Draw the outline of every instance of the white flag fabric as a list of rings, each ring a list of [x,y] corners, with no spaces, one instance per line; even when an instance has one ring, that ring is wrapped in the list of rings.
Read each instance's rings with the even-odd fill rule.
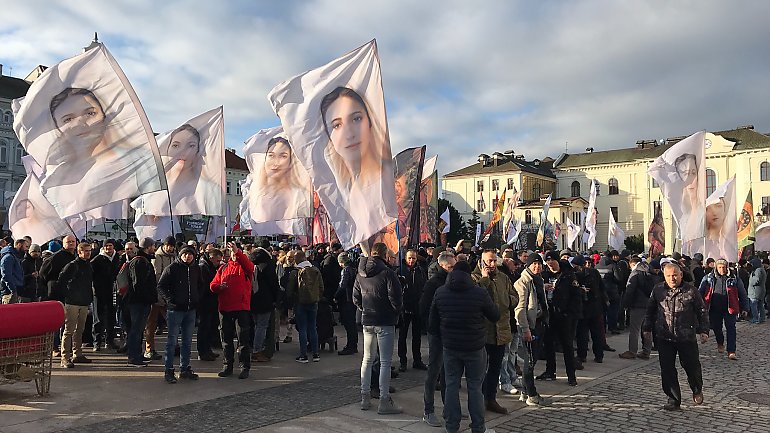
[[[248,197],[251,180],[249,176],[247,175],[246,179],[242,179],[238,181],[240,186],[240,190],[242,195],[242,199],[239,205],[239,211],[240,219],[239,223],[242,230],[251,230],[251,221],[249,209],[249,202]]]
[[[14,130],[25,149],[42,168],[41,191],[62,218],[111,203],[166,188],[166,182],[157,145],[147,117],[133,89],[114,58],[102,44],[82,54],[63,61],[49,68],[32,83],[25,97],[14,101]]]
[[[225,215],[225,183],[224,126],[223,107],[219,106],[188,120],[178,127],[159,136],[158,144],[168,185],[168,193],[164,191],[144,195],[144,210],[146,214],[159,216],[178,215]],[[169,197],[174,209],[169,210]]]
[[[648,170],[649,175],[658,182],[662,193],[669,205],[674,218],[677,222],[679,238],[683,241],[695,240],[704,236],[705,193],[706,189],[705,170],[705,132],[697,132],[672,146],[652,162]]]
[[[481,235],[482,231],[482,223],[477,223],[476,227],[475,240],[474,246],[475,245],[479,245]]]
[[[450,215],[449,208],[448,206],[442,214],[441,213],[440,219],[445,222],[445,225],[442,231],[442,234],[449,233],[450,231]]]
[[[421,181],[424,181],[430,178],[436,170],[437,161],[438,155],[434,155],[434,156],[424,161]]]
[[[595,207],[597,194],[596,189],[596,181],[592,179],[589,192],[589,202],[586,214],[584,228],[584,239],[589,249],[595,244],[596,238],[596,234],[597,212]]]
[[[705,212],[705,237],[701,253],[707,258],[718,259],[722,258],[734,263],[738,261],[737,221],[735,179],[735,175],[717,187],[715,191],[707,198]]]
[[[608,242],[609,247],[614,250],[620,251],[625,248],[624,242],[626,237],[624,232],[619,226],[616,222],[614,216],[610,210],[609,215]]]
[[[60,218],[53,207],[41,194],[39,179],[31,170],[23,182],[10,205],[7,218],[10,229],[16,239],[26,236],[31,236],[33,244],[43,244],[56,237],[67,234],[73,234],[65,222]]]
[[[296,76],[275,87],[268,95],[271,105],[280,118],[294,151],[310,174],[315,188],[341,243],[346,249],[367,239],[398,217],[395,193],[395,181],[376,43],[375,40],[321,67]]]
[[[284,133],[281,126],[261,130],[249,138],[245,143],[244,154],[249,170],[250,183],[248,201],[250,219],[257,223],[312,217],[312,182],[307,171],[297,157]]]
[[[756,228],[755,233],[755,251],[770,251],[770,221],[768,221]]]
[[[227,216],[210,216],[208,224],[206,233],[202,234],[196,234],[197,242],[206,243],[216,243],[219,236],[224,236],[226,228],[225,225]]]
[[[515,221],[510,221],[507,231],[506,244],[512,244],[516,242],[521,232],[522,219],[521,221],[520,219],[514,222]]]
[[[580,225],[575,224],[568,216],[566,220],[567,228],[567,242],[569,247],[572,247],[574,245],[574,241],[578,238],[580,231]]]
[[[553,195],[549,194],[544,204],[543,209],[541,215],[541,224],[545,224],[548,220],[548,215],[551,202],[552,196]]]
[[[514,211],[517,206],[521,193],[514,188],[513,194],[507,200],[504,211],[502,215],[503,227],[503,235],[506,239],[510,237],[508,231],[511,226],[512,226],[514,217]],[[518,233],[516,233],[514,239],[518,237]]]
[[[176,214],[172,220],[172,216],[154,215],[145,213],[144,204],[144,197],[147,195],[139,197],[129,204],[135,211],[135,220],[133,226],[138,238],[141,239],[148,237],[156,240],[160,240],[172,235],[176,232],[181,232],[178,217]]]

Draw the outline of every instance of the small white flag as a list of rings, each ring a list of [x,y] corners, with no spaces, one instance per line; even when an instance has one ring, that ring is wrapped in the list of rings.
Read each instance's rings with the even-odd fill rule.
[[[613,250],[621,251],[625,246],[624,242],[626,237],[624,232],[615,221],[614,216],[610,210],[609,215],[608,244]]]

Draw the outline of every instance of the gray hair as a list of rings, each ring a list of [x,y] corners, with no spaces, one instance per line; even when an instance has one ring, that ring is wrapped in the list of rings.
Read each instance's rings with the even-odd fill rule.
[[[662,270],[665,272],[666,269],[670,267],[674,268],[677,272],[677,273],[681,275],[683,273],[681,268],[678,264],[670,262],[666,262],[662,267]]]
[[[444,266],[449,264],[451,258],[452,259],[456,259],[454,254],[450,252],[446,251],[440,253],[437,259],[437,261],[440,266]]]

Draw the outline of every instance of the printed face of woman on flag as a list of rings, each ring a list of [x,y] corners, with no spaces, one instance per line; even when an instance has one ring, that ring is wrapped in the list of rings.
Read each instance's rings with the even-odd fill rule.
[[[91,157],[97,145],[101,142],[105,135],[107,123],[105,119],[105,114],[101,104],[92,92],[86,89],[78,88],[67,88],[52,99],[50,105],[50,112],[57,129],[61,134],[63,141],[70,145],[71,149],[66,152],[73,152],[76,158]]]
[[[27,200],[22,200],[15,208],[16,217],[17,221],[30,217],[34,216],[34,212],[35,208],[31,201]]]
[[[292,163],[292,150],[286,141],[282,139],[275,140],[271,140],[271,144],[269,144],[265,158],[265,171],[268,181],[278,181],[284,176],[288,176]]]
[[[720,198],[718,202],[712,204],[706,207],[706,229],[708,234],[719,233],[725,221],[726,207],[724,198]]]
[[[166,154],[173,159],[177,160],[190,161],[196,158],[200,150],[200,135],[198,131],[189,124],[185,124],[174,131],[171,136]]]
[[[373,139],[371,131],[371,124],[368,112],[364,104],[359,99],[352,96],[345,96],[341,95],[329,105],[324,115],[324,119],[330,139],[335,151],[344,159],[352,163],[360,163],[363,154],[370,151]]]
[[[686,188],[691,189],[697,188],[698,167],[695,155],[691,154],[681,154],[675,161],[675,166],[679,177],[683,182]]]

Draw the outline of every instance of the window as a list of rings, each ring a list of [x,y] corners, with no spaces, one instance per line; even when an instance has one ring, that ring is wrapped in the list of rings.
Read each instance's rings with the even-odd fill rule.
[[[241,194],[241,184],[240,182],[236,182],[236,194],[240,196]]]
[[[619,193],[618,183],[617,179],[613,178],[611,178],[608,182],[608,194],[611,195],[618,195]]]
[[[23,149],[20,144],[15,150],[14,155],[14,163],[18,165],[22,165],[22,161],[23,153],[24,153]]]
[[[0,140],[0,163],[4,164],[8,162],[8,143],[4,140]]]
[[[651,179],[651,184],[652,188],[659,188],[659,185],[656,179],[652,178]]]
[[[717,177],[715,172],[711,169],[706,168],[706,197],[710,196],[715,190],[717,186]]]
[[[12,123],[13,119],[12,112],[10,111],[6,111],[3,116],[3,122],[8,123]]]
[[[477,212],[483,212],[484,210],[485,204],[483,200],[477,200],[477,204],[476,208]]]
[[[526,210],[525,213],[525,224],[532,224],[532,217],[531,210]]]
[[[496,211],[498,203],[499,203],[499,198],[498,200],[497,198],[492,200],[492,208],[493,212]]]
[[[484,190],[484,181],[477,181],[477,192],[483,192]]]
[[[573,181],[571,185],[571,197],[580,197],[580,182],[578,181]]]
[[[770,165],[767,161],[760,163],[760,180],[763,181],[769,181],[770,179]]]
[[[762,202],[762,206],[760,210],[762,215],[770,215],[770,196],[765,196],[761,198]]]
[[[499,180],[495,179],[493,180],[492,181],[492,191],[498,191],[499,189]]]
[[[507,189],[509,190],[513,190],[514,186],[514,179],[512,178],[508,178],[507,181]]]
[[[540,184],[539,183],[535,183],[532,188],[533,194],[533,199],[539,199],[541,195],[541,190],[542,188]]]
[[[618,207],[610,207],[610,210],[616,222],[618,221]]]
[[[231,181],[226,181],[226,194],[231,194]]]

